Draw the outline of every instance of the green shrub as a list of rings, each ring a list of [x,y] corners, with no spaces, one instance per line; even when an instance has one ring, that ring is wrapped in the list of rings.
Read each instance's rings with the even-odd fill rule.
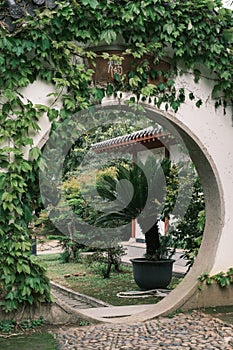
[[[90,255],[89,255],[85,258],[85,262],[90,269],[95,272],[102,275],[105,278],[110,278],[111,268],[114,267],[117,272],[120,272],[121,258],[122,256],[126,254],[125,249],[122,245],[117,245],[119,246],[103,249],[105,250],[99,250]]]

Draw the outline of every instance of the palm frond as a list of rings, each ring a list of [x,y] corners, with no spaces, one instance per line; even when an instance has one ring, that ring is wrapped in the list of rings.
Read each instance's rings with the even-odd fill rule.
[[[124,219],[129,220],[138,217],[146,205],[148,215],[152,215],[156,216],[157,203],[161,203],[164,196],[166,181],[164,172],[167,174],[169,170],[170,162],[165,160],[164,162],[155,161],[154,157],[148,157],[144,164],[138,160],[137,164],[127,165],[118,164],[115,176],[106,175],[98,182],[97,187],[99,194],[105,199],[109,201],[113,201],[114,208],[110,213],[104,214],[97,220],[103,222],[109,220]]]

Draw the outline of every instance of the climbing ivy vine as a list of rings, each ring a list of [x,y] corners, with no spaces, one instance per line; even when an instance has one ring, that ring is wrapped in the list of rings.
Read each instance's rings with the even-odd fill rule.
[[[71,114],[95,104],[100,103],[104,96],[114,94],[119,96],[118,91],[133,91],[135,102],[149,97],[158,108],[164,103],[166,109],[171,108],[176,111],[187,98],[193,100],[197,107],[201,107],[202,101],[190,90],[187,95],[184,88],[176,88],[175,77],[185,71],[192,72],[196,83],[204,75],[207,69],[214,79],[214,86],[212,92],[216,107],[232,105],[233,37],[233,26],[232,11],[222,7],[220,0],[177,1],[163,0],[146,0],[142,1],[126,0],[62,0],[55,9],[46,9],[32,17],[28,15],[17,22],[16,30],[9,34],[5,28],[0,28],[0,147],[0,274],[1,293],[0,304],[5,311],[10,311],[18,308],[21,303],[33,304],[39,301],[50,301],[48,280],[45,276],[43,267],[31,256],[30,234],[28,226],[32,219],[32,214],[38,205],[38,197],[37,174],[40,150],[33,145],[33,137],[39,130],[38,122],[43,112],[48,115],[54,129]],[[98,55],[91,48],[101,42],[108,45],[119,39],[127,47],[118,60],[122,60],[129,54],[136,59],[148,55],[154,58],[155,62],[166,57],[168,50],[172,59],[172,68],[165,72],[151,70],[146,60],[121,77],[115,73],[115,81],[105,85],[95,85],[92,81],[93,69],[87,65],[88,60],[93,60]],[[24,88],[39,79],[53,85],[55,90],[51,88],[51,97],[54,101],[50,106],[36,105],[24,97]],[[149,75],[154,78],[162,75],[166,78],[157,85],[148,84]],[[55,108],[55,102],[59,99],[61,105],[60,109]],[[24,156],[26,148],[30,148],[29,157]],[[102,57],[110,59],[106,52]]]
[[[211,276],[208,274],[204,274],[199,277],[199,281],[203,284],[204,282],[208,285],[210,285],[214,283],[215,282],[222,288],[230,286],[232,283],[233,285],[233,268],[230,268],[228,271],[224,272],[220,272],[217,274]],[[201,289],[202,284],[198,287]]]

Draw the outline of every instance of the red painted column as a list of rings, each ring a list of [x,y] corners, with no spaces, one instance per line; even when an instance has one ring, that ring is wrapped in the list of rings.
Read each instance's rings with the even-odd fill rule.
[[[136,220],[137,219],[133,218],[131,224],[131,238],[134,238],[135,240],[136,234]]]

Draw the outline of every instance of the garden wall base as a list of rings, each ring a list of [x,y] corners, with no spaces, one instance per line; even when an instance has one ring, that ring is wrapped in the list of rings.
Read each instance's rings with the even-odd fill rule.
[[[216,283],[212,283],[214,284],[208,285],[205,284],[201,285],[201,289],[197,289],[193,295],[185,303],[182,307],[182,310],[195,309],[200,308],[204,308],[216,306],[232,306],[233,304],[233,285],[232,285],[225,287],[221,287]]]
[[[89,321],[92,323],[106,322],[113,323],[128,323],[148,320],[162,315],[164,316],[175,311],[175,308],[164,310],[159,303],[155,305],[139,305],[124,307],[107,307],[89,309],[85,309],[78,311],[66,304],[60,299],[50,304],[42,304],[38,307],[22,308],[14,312],[6,313],[0,310],[0,321],[5,320],[12,320],[21,321],[27,319],[38,319],[42,316],[47,323],[52,325],[73,324],[78,324],[84,320]],[[183,305],[179,305],[179,309],[183,311],[194,309],[206,308],[216,306],[233,306],[233,286],[231,285],[227,287],[221,288],[215,282],[211,285],[202,284],[201,289],[197,289]],[[151,306],[154,310],[153,315],[151,312]]]
[[[38,307],[23,308],[22,307],[16,311],[7,313],[3,312],[5,311],[0,311],[0,321],[7,320],[15,320],[19,322],[23,320],[29,319],[34,320],[38,319],[42,316],[44,320],[47,324],[56,325],[60,325],[69,323],[73,324],[77,324],[84,320],[90,320],[79,314],[76,310],[70,308],[65,305],[60,301],[57,301],[50,304],[42,304]]]

